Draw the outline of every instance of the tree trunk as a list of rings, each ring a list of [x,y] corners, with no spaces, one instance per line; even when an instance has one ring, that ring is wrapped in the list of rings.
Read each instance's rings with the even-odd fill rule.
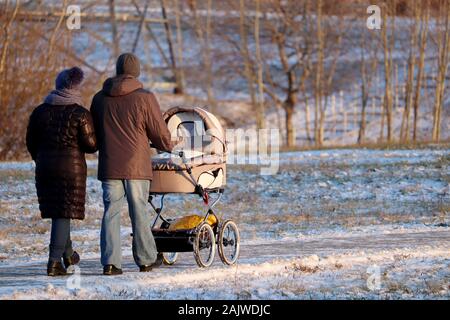
[[[418,12],[416,0],[413,1],[414,13],[416,19],[413,23],[410,40],[410,48],[408,62],[406,88],[405,96],[404,100],[405,104],[404,112],[402,120],[400,136],[400,140],[404,142],[408,142],[410,134],[410,128],[409,124],[410,120],[410,112],[412,108],[413,100],[413,88],[414,76],[416,60],[416,54],[415,50],[418,33],[418,25],[417,20]]]
[[[310,110],[308,93],[305,85],[306,81],[309,76],[312,69],[311,55],[312,49],[312,40],[306,42],[306,55],[307,55],[303,72],[301,83],[301,90],[304,98],[305,106],[305,126],[306,138],[308,142],[308,145],[311,145],[313,140],[311,136],[310,121]],[[305,25],[307,31],[311,25],[311,0],[306,0],[305,5],[305,13],[306,21]]]
[[[171,63],[164,52],[164,51],[160,44],[158,39],[153,32],[150,24],[146,23],[144,19],[144,24],[148,34],[144,34],[145,39],[147,39],[147,36],[150,36],[151,40],[154,42],[157,49],[167,67],[172,69]],[[137,1],[132,1],[135,8],[137,12],[137,14],[142,16],[143,11],[140,10],[140,8],[136,2]],[[150,65],[150,60],[145,64]]]
[[[258,126],[258,113],[254,85],[254,78],[253,71],[251,65],[250,57],[248,47],[248,41],[247,32],[245,24],[245,0],[240,0],[239,4],[240,14],[239,27],[241,44],[240,47],[240,52],[242,57],[244,61],[244,72],[247,82],[247,86],[249,91],[251,104],[253,109],[255,110],[257,121],[257,128]],[[255,25],[258,18],[255,16]]]
[[[178,93],[183,93],[185,84],[185,77],[183,67],[184,64],[183,59],[183,39],[181,23],[180,5],[178,0],[174,0],[175,12],[176,29],[177,51],[178,60],[177,67],[178,83],[179,81],[178,89]]]
[[[194,16],[195,31],[197,38],[202,44],[203,48],[202,52],[203,64],[204,69],[206,73],[206,88],[207,98],[210,109],[210,111],[214,113],[216,108],[216,102],[213,93],[213,82],[211,61],[210,52],[210,46],[211,20],[211,0],[206,0],[207,8],[206,29],[205,31],[206,35],[204,36],[201,24],[197,12],[197,0],[192,0],[189,2]]]
[[[387,135],[387,142],[390,143],[392,142],[392,91],[391,74],[392,70],[391,49],[388,39],[387,28],[388,14],[387,12],[390,5],[386,4],[386,8],[383,11],[383,21],[385,21],[385,24],[382,28],[382,33],[384,53],[384,60],[385,82],[385,96],[384,100],[382,116],[383,116],[382,120],[380,140],[383,141],[384,129],[384,115],[386,115]],[[391,18],[392,37],[394,30],[394,18]]]
[[[132,52],[135,53],[138,45],[140,36],[144,25],[148,7],[149,1],[150,0],[147,0],[143,11],[141,14],[141,20],[139,24],[135,39],[134,44],[133,42]]]
[[[257,78],[258,91],[257,122],[257,128],[262,129],[266,127],[265,120],[264,90],[263,75],[263,67],[261,55],[260,40],[259,13],[260,15],[260,0],[256,0],[255,21],[254,29],[255,45],[256,56]]]
[[[379,137],[378,142],[383,142],[384,137],[385,125],[386,107],[386,94],[383,99],[383,103],[380,106],[381,111],[380,113],[381,117],[380,124],[380,133]]]
[[[362,47],[360,48],[361,52],[361,69],[360,67],[361,75],[361,101],[362,105],[361,112],[360,126],[358,136],[357,143],[362,145],[365,134],[366,124],[366,109],[368,96],[366,64],[365,57],[366,43],[365,38],[365,34],[363,34],[361,43]]]
[[[438,142],[440,141],[441,119],[442,108],[444,97],[446,75],[448,67],[449,62],[450,40],[450,0],[445,1],[445,9],[447,9],[442,11],[447,13],[445,19],[445,30],[440,32],[438,39],[439,43],[438,74],[436,81],[435,103],[434,107],[433,118],[433,126],[432,137],[433,141]]]
[[[414,110],[413,129],[413,141],[416,142],[417,140],[417,124],[419,115],[418,114],[420,104],[420,100],[422,85],[422,80],[423,76],[425,55],[427,44],[428,24],[430,12],[430,0],[426,0],[426,8],[424,11],[420,5],[418,10],[421,10],[420,21],[421,25],[420,42],[419,48],[420,52],[416,84],[414,100],[413,105]]]
[[[207,74],[207,90],[208,102],[211,108],[211,112],[215,114],[216,108],[216,102],[213,91],[213,77],[212,70],[210,42],[211,42],[211,10],[212,0],[207,0],[207,15],[206,26],[205,49],[205,67]]]
[[[318,47],[315,86],[315,142],[317,146],[321,146],[323,143],[323,119],[322,92],[322,76],[323,58],[324,54],[323,49],[323,43],[322,20],[322,0],[317,0],[317,35]]]
[[[303,86],[302,90],[305,98],[305,124],[306,138],[309,143],[310,145],[312,141],[312,138],[310,132],[310,115],[309,100],[305,89],[303,84]]]
[[[176,85],[174,89],[174,93],[177,94],[182,94],[184,90],[177,67],[174,51],[173,46],[172,34],[169,22],[167,17],[165,0],[160,0],[160,1],[162,16],[164,20],[164,26],[166,37],[166,39],[169,51],[169,55],[174,76]]]
[[[109,0],[109,4],[110,20],[112,36],[113,52],[116,59],[120,54],[120,46],[118,36],[116,19],[115,14],[115,0]]]
[[[295,95],[294,94],[290,94],[285,102],[284,101],[283,107],[286,113],[286,124],[285,122],[286,130],[286,141],[287,147],[291,148],[295,146],[295,139],[296,141],[293,119],[295,109],[296,99]]]

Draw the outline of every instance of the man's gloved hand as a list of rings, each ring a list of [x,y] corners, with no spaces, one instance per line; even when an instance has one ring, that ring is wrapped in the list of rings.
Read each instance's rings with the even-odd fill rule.
[[[176,139],[174,143],[175,146],[180,144],[184,142],[184,138],[183,136],[179,136],[177,137],[176,138]]]

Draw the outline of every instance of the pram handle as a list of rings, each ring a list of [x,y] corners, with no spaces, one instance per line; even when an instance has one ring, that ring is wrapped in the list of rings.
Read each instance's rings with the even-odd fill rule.
[[[170,154],[179,156],[180,158],[185,159],[185,155],[184,151],[180,150],[182,151],[174,151],[170,152],[161,150],[158,150],[161,152]],[[151,146],[152,148],[152,145]]]
[[[192,174],[192,168],[187,162],[185,156],[185,152],[182,150],[176,151],[172,151],[170,152],[161,150],[161,152],[165,152],[170,154],[177,155],[181,158],[184,165],[185,165],[186,169],[192,180],[195,185],[195,181],[196,181]],[[199,193],[200,194],[203,196],[204,193],[203,192]],[[150,147],[153,147],[152,143],[151,145],[150,143]],[[196,189],[198,189],[198,185],[196,185]]]
[[[179,154],[178,155],[182,160],[189,174],[193,180],[194,181],[195,181],[194,177],[192,175],[192,170],[191,166],[187,163],[185,156],[185,154],[183,150],[179,150],[181,151],[176,151],[175,154]],[[174,152],[171,153],[174,154]]]
[[[170,152],[162,150],[157,149],[154,144],[150,143],[150,148],[153,148],[158,150],[158,152],[163,152],[175,155],[178,155],[180,158],[185,159],[185,154],[183,150],[179,151],[175,151],[174,153],[174,151]]]
[[[178,150],[180,151],[172,151],[170,152],[166,151],[162,151],[160,152],[165,152],[173,155],[177,155],[181,158],[184,165],[185,165],[186,169],[192,180],[195,186],[195,193],[196,193],[201,197],[207,206],[209,201],[209,196],[208,194],[201,185],[197,183],[192,173],[192,168],[188,163],[186,160],[185,156],[185,152],[182,150]],[[215,173],[213,177],[216,177]]]

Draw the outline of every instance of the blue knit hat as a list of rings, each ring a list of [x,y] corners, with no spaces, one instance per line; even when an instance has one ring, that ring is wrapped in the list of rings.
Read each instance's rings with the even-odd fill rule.
[[[67,69],[64,70],[59,73],[55,81],[55,86],[57,90],[68,89],[78,89],[84,78],[84,74],[80,67],[74,67],[73,68]]]

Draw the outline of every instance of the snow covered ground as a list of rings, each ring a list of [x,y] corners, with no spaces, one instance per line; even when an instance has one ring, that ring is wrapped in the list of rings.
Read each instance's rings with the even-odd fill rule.
[[[241,230],[242,248],[239,263],[232,267],[224,267],[218,258],[210,269],[198,269],[191,253],[183,253],[177,263],[145,274],[139,273],[131,257],[130,223],[124,206],[122,234],[125,275],[111,278],[101,276],[98,239],[102,212],[100,183],[95,179],[95,162],[89,162],[87,217],[85,221],[73,223],[72,236],[76,250],[81,252],[80,277],[48,278],[45,274],[50,223],[40,219],[35,193],[32,163],[0,163],[0,299],[209,299],[213,298],[234,299],[352,299],[356,298],[373,299],[450,299],[450,149],[432,147],[419,150],[328,150],[283,153],[280,157],[280,169],[277,175],[261,176],[256,165],[229,165],[227,191],[217,208],[218,213],[237,222]],[[204,212],[204,206],[196,196],[183,197],[174,195],[167,198],[165,211],[169,217]],[[79,279],[79,289],[73,288]]]

